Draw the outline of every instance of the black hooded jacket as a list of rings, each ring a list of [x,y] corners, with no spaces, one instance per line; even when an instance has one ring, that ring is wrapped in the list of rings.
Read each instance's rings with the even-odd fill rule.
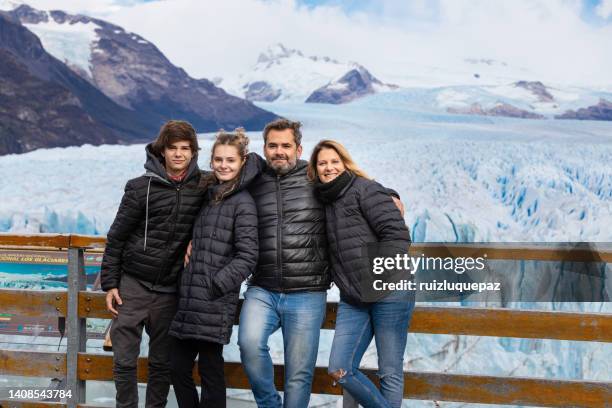
[[[329,288],[331,279],[328,261],[328,246],[325,228],[325,206],[315,198],[313,184],[307,180],[307,161],[299,160],[295,168],[285,175],[279,176],[261,158],[263,170],[249,188],[257,206],[259,225],[259,259],[256,271],[249,283],[269,290],[281,292],[311,291],[324,291]]]
[[[333,269],[334,283],[338,286],[342,300],[352,304],[359,305],[363,303],[364,297],[361,290],[361,282],[363,277],[371,274],[367,257],[364,249],[368,243],[385,242],[392,243],[407,250],[410,243],[410,236],[409,231],[399,210],[389,195],[397,195],[393,190],[387,189],[374,180],[370,180],[347,172],[347,182],[334,199],[326,205],[326,227],[330,248],[330,258]]]
[[[146,174],[128,181],[116,216],[107,236],[107,242],[101,268],[101,279],[102,289],[106,291],[118,287],[122,274],[129,274],[151,289],[166,292],[176,291],[177,278],[183,267],[183,257],[192,232],[192,226],[204,200],[203,190],[199,186],[201,174],[197,164],[197,156],[193,157],[184,178],[180,183],[169,179],[161,159],[151,152],[151,145],[147,145],[146,150],[147,159],[145,164]]]
[[[240,180],[235,188],[219,202],[214,201],[215,194],[222,185],[218,184],[210,188],[206,194],[207,199],[194,225],[192,245],[192,255],[180,281],[178,311],[171,325],[169,333],[177,338],[203,340],[225,344],[229,342],[238,304],[240,285],[254,270],[257,262],[258,254],[257,212],[254,200],[245,188],[257,175],[257,165],[250,154],[240,175]]]

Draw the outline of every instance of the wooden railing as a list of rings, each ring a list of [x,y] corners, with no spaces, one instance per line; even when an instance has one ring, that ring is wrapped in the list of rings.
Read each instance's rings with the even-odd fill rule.
[[[22,350],[0,350],[0,375],[58,378],[65,378],[66,389],[72,391],[72,397],[64,404],[53,402],[36,402],[0,401],[0,407],[43,407],[52,406],[85,407],[85,384],[87,380],[112,381],[112,356],[105,354],[86,353],[86,318],[112,318],[105,308],[103,292],[86,291],[84,267],[84,249],[100,250],[104,246],[105,238],[74,235],[12,235],[0,234],[0,247],[68,250],[68,291],[28,290],[0,290],[0,312],[24,316],[52,316],[66,318],[67,352],[42,352]],[[612,382],[598,381],[583,381],[406,371],[404,397],[410,399],[558,407],[612,407]],[[409,332],[423,333],[612,342],[612,314],[534,311],[492,308],[416,306]],[[432,256],[478,256],[486,253],[489,259],[612,262],[612,251],[598,251],[586,248],[549,248],[540,246],[492,245],[413,244],[410,252]],[[250,389],[249,382],[239,362],[227,362],[225,368],[227,388]],[[325,367],[316,367],[312,393],[342,395],[341,387],[334,387]],[[337,303],[327,303],[327,314],[323,329],[333,329],[335,325]],[[138,382],[147,382],[147,359],[140,357],[138,367]],[[283,389],[283,366],[278,364],[275,368],[275,382],[279,390]],[[363,370],[373,381],[377,381],[374,370]]]

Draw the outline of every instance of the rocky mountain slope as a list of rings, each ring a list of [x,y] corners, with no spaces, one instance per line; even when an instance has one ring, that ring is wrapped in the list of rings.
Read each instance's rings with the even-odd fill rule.
[[[259,129],[276,115],[259,108],[247,101],[228,94],[208,80],[192,78],[182,69],[172,64],[155,45],[145,39],[118,26],[102,20],[82,15],[72,15],[58,10],[42,12],[24,4],[9,12],[40,38],[43,45],[51,54],[68,65],[71,69],[93,85],[118,104],[142,115],[157,127],[170,118],[178,118],[190,121],[198,131],[214,131],[222,127],[231,129],[240,126],[250,129]]]
[[[363,66],[357,66],[341,77],[316,90],[306,99],[305,103],[322,103],[339,104],[346,103],[364,96],[381,91],[396,89],[398,86],[385,84],[373,76]]]
[[[147,138],[154,129],[153,124],[146,121],[145,117],[116,104],[93,86],[45,51],[38,38],[19,23],[4,13],[0,13],[0,118],[0,154],[19,153],[43,147],[77,145],[85,143],[95,144],[138,141]]]
[[[569,110],[562,114],[555,117],[558,119],[566,119],[589,120],[595,120],[612,121],[612,102],[602,98],[597,104],[575,110]]]

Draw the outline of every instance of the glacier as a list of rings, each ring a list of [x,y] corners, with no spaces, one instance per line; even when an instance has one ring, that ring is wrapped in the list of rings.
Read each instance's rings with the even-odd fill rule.
[[[91,79],[92,75],[90,65],[91,53],[95,43],[99,40],[95,30],[99,28],[94,22],[67,24],[69,23],[60,24],[55,22],[46,11],[49,21],[36,24],[24,24],[28,29],[38,36],[41,41],[44,48],[51,54],[63,62],[77,67],[87,74]]]
[[[406,206],[406,219],[415,241],[466,242],[512,242],[611,241],[612,215],[612,122],[535,120],[453,115],[430,110],[412,108],[421,100],[409,93],[396,92],[377,95],[343,106],[325,106],[285,103],[258,103],[263,107],[304,122],[304,160],[318,140],[325,138],[337,139],[346,145],[356,161],[372,176],[383,184],[398,190]],[[113,219],[126,181],[143,173],[144,145],[85,147],[43,149],[25,154],[0,157],[0,169],[8,180],[19,180],[19,183],[3,183],[0,187],[0,232],[66,232],[86,234],[105,234]],[[199,163],[202,168],[208,167],[212,134],[202,134]],[[262,153],[263,147],[260,134],[251,133],[251,151]]]
[[[413,89],[375,95],[346,105],[334,106],[285,102],[257,103],[262,107],[303,122],[304,159],[320,139],[331,138],[344,143],[357,163],[371,176],[399,192],[406,207],[405,218],[415,242],[564,242],[573,241],[612,242],[612,122],[513,119],[448,114],[436,106],[437,91]],[[91,234],[105,234],[114,218],[126,181],[143,173],[144,145],[85,147],[43,149],[24,154],[0,157],[0,168],[5,180],[0,186],[0,232],[24,233],[53,232]],[[610,381],[612,345],[606,343],[443,335],[409,334],[406,358],[406,370]],[[524,309],[563,310],[612,313],[610,303],[545,303],[516,302],[505,306]],[[333,332],[323,331],[317,364],[326,366]],[[207,168],[213,134],[201,134],[200,167]],[[279,332],[270,340],[274,361],[282,363],[282,340]],[[239,357],[235,336],[224,351],[226,359],[236,361]],[[262,152],[263,144],[260,134],[250,133],[251,151]],[[376,367],[375,348],[373,344],[365,355],[363,365]],[[335,397],[316,396],[319,406],[335,406]],[[17,287],[16,278],[0,274],[0,281]],[[406,406],[432,406],[431,402],[406,401]],[[112,396],[112,384],[96,383],[100,387]],[[90,395],[100,403],[107,402],[102,392]],[[250,399],[243,391],[232,391],[236,398]],[[442,407],[466,406],[462,404],[441,402]],[[337,300],[337,292],[333,287],[328,300]],[[4,348],[12,339],[1,339]]]

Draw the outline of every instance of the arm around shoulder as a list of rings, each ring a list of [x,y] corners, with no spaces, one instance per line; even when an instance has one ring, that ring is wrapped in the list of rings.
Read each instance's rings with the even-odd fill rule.
[[[368,180],[359,197],[360,205],[363,214],[370,226],[377,234],[379,241],[410,241],[410,234],[400,211],[392,199],[387,189],[377,182]]]

